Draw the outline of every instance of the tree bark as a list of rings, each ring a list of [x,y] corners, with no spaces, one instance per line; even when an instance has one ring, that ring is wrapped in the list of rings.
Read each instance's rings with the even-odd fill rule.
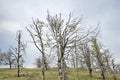
[[[61,80],[62,80],[62,68],[61,63],[61,59],[58,59],[58,79]]]
[[[91,78],[92,76],[92,69],[89,69],[89,74]]]
[[[9,65],[10,69],[12,69],[12,65],[11,61]]]
[[[64,58],[62,60],[63,70],[64,80],[68,80],[67,73],[67,69],[66,71],[67,68]]]
[[[17,76],[20,77],[20,49],[21,45],[20,47],[21,41],[21,33],[19,31],[18,36],[18,51],[17,55],[18,53],[17,57],[18,55],[17,61],[17,65],[18,71],[17,72]]]
[[[43,52],[42,57],[42,80],[45,80],[45,64],[46,66],[45,61],[45,56]]]
[[[105,80],[106,80],[104,72],[102,72],[101,76],[102,74],[102,79]]]

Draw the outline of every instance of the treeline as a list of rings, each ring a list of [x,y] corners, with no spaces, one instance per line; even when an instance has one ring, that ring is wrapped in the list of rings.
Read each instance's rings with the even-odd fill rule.
[[[52,16],[48,12],[46,20],[48,20],[46,22],[42,21],[39,19],[34,19],[32,23],[29,27],[26,27],[26,29],[30,35],[34,44],[39,51],[40,55],[40,57],[36,59],[36,60],[35,64],[39,67],[41,68],[41,80],[45,80],[45,72],[50,68],[50,64],[55,64],[57,61],[58,73],[58,80],[68,80],[67,73],[67,68],[71,68],[71,67],[76,69],[76,73],[78,80],[80,80],[79,74],[79,70],[81,69],[84,70],[88,70],[89,72],[90,77],[94,76],[92,74],[93,71],[98,71],[101,75],[103,80],[107,79],[106,78],[106,74],[113,74],[115,78],[116,73],[120,73],[120,64],[116,64],[115,61],[115,60],[110,53],[109,49],[106,49],[102,43],[100,41],[99,43],[99,38],[98,36],[100,32],[99,26],[98,26],[95,28],[89,27],[88,25],[84,24],[83,23],[83,19],[82,17],[78,18],[74,18],[70,13],[67,20],[62,18],[61,14]],[[21,38],[21,33],[22,32],[18,31],[17,38],[18,47],[16,48],[12,48],[13,52],[10,49],[8,52],[4,53],[1,52],[0,55],[0,62],[9,64],[10,66],[16,62],[18,70],[18,78],[20,75],[20,65],[22,64],[21,59],[22,61],[22,54],[25,49],[25,45],[22,43]],[[10,58],[8,58],[9,55]]]

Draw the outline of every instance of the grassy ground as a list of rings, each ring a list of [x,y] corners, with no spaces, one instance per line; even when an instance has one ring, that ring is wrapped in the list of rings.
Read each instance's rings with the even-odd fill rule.
[[[40,74],[41,76],[40,69],[36,68],[37,69],[21,69],[21,75],[18,79],[18,77],[16,77],[17,71],[17,69],[11,69],[13,70],[7,69],[0,69],[0,80],[41,80],[41,78]],[[79,71],[79,74],[80,80],[102,80],[100,74],[97,72],[93,72],[93,77],[91,78],[89,77],[89,73],[86,71]],[[46,70],[46,80],[58,80],[57,75],[57,69],[53,68],[51,70],[50,68],[47,72]],[[75,69],[68,69],[68,74],[67,72],[68,76],[68,79],[71,80],[79,80],[77,78]],[[107,75],[107,80],[114,80],[116,79],[113,79],[113,75]],[[115,76],[117,76],[117,79],[116,80],[120,80],[120,74]]]

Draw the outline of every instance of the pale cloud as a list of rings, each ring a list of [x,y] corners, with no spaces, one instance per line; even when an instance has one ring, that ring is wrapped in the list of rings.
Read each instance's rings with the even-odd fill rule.
[[[4,31],[8,32],[6,31],[13,33],[19,29],[20,29],[20,24],[16,23],[17,22],[7,21],[3,21],[5,22],[0,22],[0,27],[1,25],[0,30],[0,32],[6,32]]]

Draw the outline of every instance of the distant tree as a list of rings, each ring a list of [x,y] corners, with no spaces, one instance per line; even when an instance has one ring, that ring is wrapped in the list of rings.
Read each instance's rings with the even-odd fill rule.
[[[114,68],[116,68],[115,59],[113,58],[111,62],[111,68],[112,66],[111,70],[112,68],[112,74],[115,74],[116,69]]]
[[[75,57],[74,53],[71,53],[69,61],[70,61],[72,67],[75,68]]]
[[[92,56],[91,51],[87,43],[83,43],[85,44],[81,47],[82,54],[84,58],[85,63],[89,71],[89,74],[91,78],[92,76]]]
[[[41,68],[41,61],[40,57],[35,59],[35,65],[38,67],[36,68]]]
[[[120,74],[120,63],[116,63],[115,65],[115,69],[114,67],[115,70],[114,69],[113,74]]]
[[[0,49],[0,65],[3,64],[4,58],[4,51],[3,53]]]
[[[42,66],[42,62],[41,57],[39,57],[35,59],[35,65],[38,67],[36,68],[41,68]],[[46,63],[46,68],[45,66],[46,70],[48,70],[50,62],[49,56],[48,58],[47,56]],[[49,60],[49,61],[48,62],[48,60]]]
[[[10,48],[5,54],[4,52],[4,62],[7,66],[8,64],[10,69],[11,69],[13,64],[16,59],[14,55],[14,54]]]
[[[93,38],[92,43],[93,53],[96,59],[96,63],[98,66],[100,70],[101,74],[103,80],[106,80],[106,74],[105,76],[106,70],[106,64],[104,63],[106,63],[104,54],[104,50],[102,48],[101,44],[99,44],[96,38]]]
[[[108,73],[111,73],[111,68],[112,56],[109,51],[109,49],[105,49],[107,50],[104,50],[104,58],[107,70]]]

